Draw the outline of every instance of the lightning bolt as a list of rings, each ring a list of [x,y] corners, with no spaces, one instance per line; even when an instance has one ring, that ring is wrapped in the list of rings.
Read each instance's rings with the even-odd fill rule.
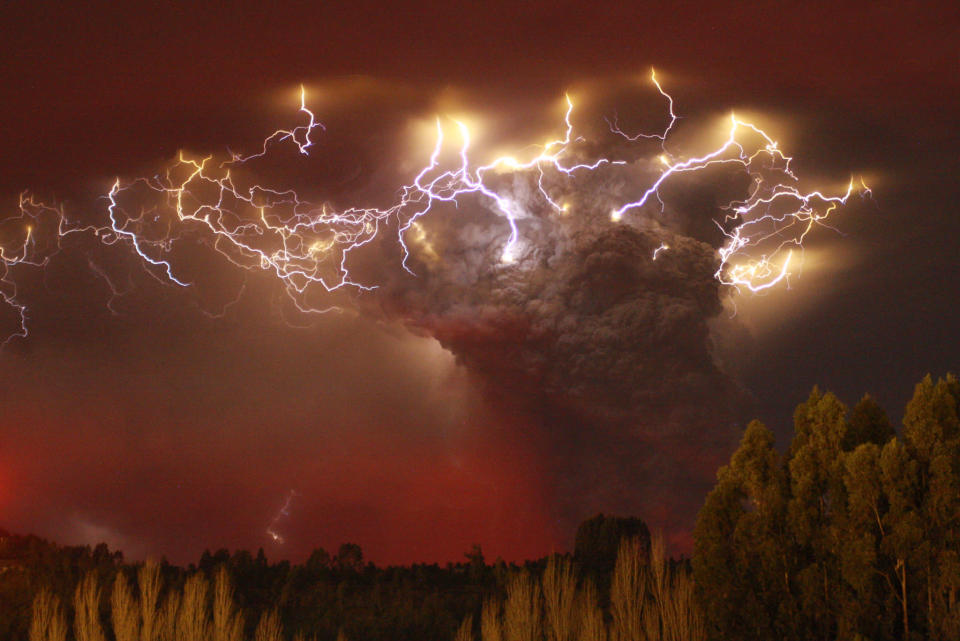
[[[287,494],[281,507],[269,524],[266,530],[266,534],[270,537],[271,540],[279,545],[285,544],[285,538],[279,533],[278,528],[279,523],[284,519],[290,517],[290,510],[293,499],[298,493],[291,489]]]
[[[29,316],[27,304],[19,298],[19,287],[14,274],[23,266],[38,268],[45,268],[53,256],[60,252],[60,234],[55,231],[52,235],[44,232],[56,227],[64,218],[63,210],[43,204],[26,192],[19,195],[17,213],[2,222],[4,237],[8,235],[13,237],[14,241],[0,242],[0,297],[7,306],[14,311],[18,319],[17,328],[8,334],[0,344],[0,347],[7,345],[12,338],[25,338],[30,335],[27,322]],[[53,240],[50,245],[47,241],[51,235]]]
[[[355,280],[350,271],[351,255],[380,236],[385,229],[395,228],[403,257],[399,266],[410,273],[411,242],[429,257],[439,256],[420,220],[435,210],[456,208],[471,198],[485,204],[505,222],[505,238],[498,258],[504,269],[518,269],[524,258],[522,220],[545,210],[559,216],[570,216],[570,202],[564,202],[574,176],[632,164],[627,159],[602,157],[582,160],[585,139],[574,132],[574,102],[568,94],[560,136],[525,148],[526,153],[500,156],[484,162],[475,162],[471,132],[464,122],[438,117],[434,145],[424,166],[396,191],[396,201],[385,207],[334,208],[328,203],[314,204],[302,198],[294,189],[258,183],[250,177],[249,162],[267,157],[279,145],[294,145],[301,155],[311,154],[316,133],[325,129],[308,106],[307,93],[301,85],[298,105],[306,123],[268,135],[257,153],[244,156],[228,150],[227,158],[191,157],[182,152],[161,174],[127,180],[116,178],[106,196],[105,222],[81,224],[68,219],[62,209],[49,207],[22,193],[18,215],[4,222],[14,240],[0,242],[0,297],[19,317],[19,328],[6,338],[27,337],[28,308],[19,295],[15,274],[22,266],[44,267],[69,236],[92,235],[104,244],[128,246],[148,274],[175,287],[190,288],[194,284],[175,267],[180,244],[201,242],[239,269],[273,274],[299,312],[320,314],[337,308],[320,306],[307,294],[318,288],[330,293],[342,289],[371,291],[378,285]],[[650,81],[667,102],[668,124],[658,133],[626,134],[615,121],[608,121],[610,133],[629,142],[660,141],[653,175],[646,184],[630,185],[637,198],[618,202],[605,224],[626,224],[655,199],[662,213],[665,206],[659,191],[675,176],[722,165],[745,172],[751,183],[746,197],[723,208],[723,219],[715,221],[725,240],[718,250],[717,281],[733,289],[757,292],[774,287],[789,277],[795,251],[802,251],[805,237],[855,194],[870,195],[867,185],[851,180],[844,194],[801,190],[791,159],[763,129],[731,113],[725,140],[715,148],[688,157],[667,151],[667,144],[678,120],[673,100],[651,70]],[[506,184],[511,176],[531,177],[536,186],[531,197],[517,197]],[[652,252],[652,261],[669,248],[663,244]],[[610,200],[612,194],[588,194],[590,198]],[[114,299],[121,292],[107,279]]]

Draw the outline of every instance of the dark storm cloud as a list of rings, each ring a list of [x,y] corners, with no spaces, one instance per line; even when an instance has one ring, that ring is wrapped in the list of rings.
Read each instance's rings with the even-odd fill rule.
[[[713,231],[703,240],[690,235],[695,217],[715,218],[720,211],[682,201],[644,207],[619,224],[609,220],[616,195],[655,176],[645,158],[630,165],[566,180],[560,200],[571,206],[565,214],[550,209],[536,191],[537,172],[512,177],[504,192],[527,209],[519,224],[518,260],[504,265],[500,259],[507,233],[506,219],[468,195],[457,209],[441,210],[420,220],[426,232],[423,241],[410,240],[414,278],[395,271],[374,298],[389,318],[400,318],[408,327],[434,337],[482,380],[490,396],[527,409],[546,436],[553,486],[557,488],[557,513],[568,530],[594,510],[645,514],[674,536],[691,523],[694,501],[680,497],[697,496],[734,439],[734,426],[746,404],[746,395],[714,362],[709,322],[721,312],[725,291],[713,276],[719,266]],[[669,518],[657,512],[660,501],[673,504]],[[714,192],[729,189],[721,176]],[[670,246],[653,260],[654,251],[663,244]]]

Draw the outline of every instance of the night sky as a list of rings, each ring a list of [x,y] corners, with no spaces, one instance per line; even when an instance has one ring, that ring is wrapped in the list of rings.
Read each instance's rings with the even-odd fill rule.
[[[580,121],[589,129],[615,109],[625,121],[663,123],[663,101],[640,81],[655,66],[685,123],[710,121],[734,110],[760,120],[794,156],[798,173],[816,187],[863,175],[874,196],[837,212],[833,231],[817,230],[802,273],[764,296],[729,296],[700,274],[702,245],[680,245],[676,273],[660,281],[622,261],[649,236],[582,231],[577,249],[542,282],[481,286],[457,273],[397,277],[397,264],[362,259],[383,288],[374,294],[352,294],[346,312],[304,317],[293,312],[269,277],[247,279],[202,257],[190,264],[205,284],[188,294],[152,279],[122,248],[77,242],[42,269],[16,272],[32,332],[0,351],[0,527],[69,544],[107,542],[137,559],[152,554],[187,563],[207,548],[264,548],[270,558],[302,559],[314,548],[355,541],[378,564],[457,560],[475,542],[491,557],[518,560],[570,548],[576,522],[599,511],[636,514],[665,532],[674,552],[689,552],[694,512],[749,417],[763,418],[786,444],[792,409],[818,383],[851,404],[870,391],[898,422],[916,380],[960,367],[957,172],[960,9],[899,3],[761,4],[532,2],[395,8],[360,2],[334,7],[233,9],[49,8],[14,1],[0,8],[0,216],[14,215],[21,189],[63,206],[68,216],[96,216],[114,179],[153,173],[183,148],[199,154],[257,148],[268,133],[297,121],[297,87],[303,83],[326,130],[305,162],[290,158],[289,179],[334,200],[383,198],[415,169],[430,146],[406,147],[412,127],[448,104],[490,115],[503,139],[525,143],[555,131],[562,92],[595,96]],[[682,212],[670,232],[690,237],[716,213],[703,203],[701,184],[674,195]],[[615,326],[583,314],[610,290],[639,318]],[[472,255],[453,253],[454,220],[439,213],[432,230],[462,266]],[[528,327],[575,327],[551,342],[534,341]],[[114,297],[97,270],[107,271],[124,294]],[[4,308],[0,322],[11,328],[16,316]],[[286,540],[278,545],[266,532],[272,525]],[[218,315],[243,285],[240,301]]]

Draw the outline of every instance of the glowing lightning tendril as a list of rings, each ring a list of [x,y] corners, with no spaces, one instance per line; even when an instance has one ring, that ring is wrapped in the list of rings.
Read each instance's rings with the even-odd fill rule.
[[[347,287],[370,291],[377,286],[354,281],[348,265],[351,253],[374,240],[382,230],[395,222],[403,255],[401,267],[411,273],[408,233],[422,246],[428,240],[419,220],[441,204],[457,205],[469,195],[487,203],[506,220],[507,236],[499,260],[509,266],[520,260],[520,222],[532,207],[542,207],[565,216],[570,206],[548,188],[554,179],[631,163],[622,159],[599,158],[587,163],[574,161],[574,147],[585,139],[575,136],[571,118],[575,104],[567,95],[563,136],[539,146],[539,152],[525,160],[503,155],[484,165],[471,163],[471,134],[466,124],[454,120],[460,144],[452,167],[440,161],[447,137],[441,118],[436,120],[436,140],[427,164],[399,192],[395,203],[385,209],[353,207],[334,212],[326,203],[318,207],[300,198],[294,190],[249,183],[234,176],[245,164],[268,155],[272,147],[289,141],[303,154],[309,154],[316,128],[324,129],[308,106],[305,89],[300,88],[300,109],[308,118],[307,124],[268,135],[258,153],[244,156],[231,152],[229,158],[216,164],[211,156],[194,160],[182,154],[164,173],[125,182],[117,178],[106,196],[106,224],[82,225],[70,222],[62,211],[21,195],[18,215],[3,222],[3,230],[16,229],[14,242],[0,245],[0,296],[19,316],[19,329],[10,336],[27,336],[27,308],[20,298],[11,270],[20,265],[44,266],[59,249],[64,238],[78,233],[93,234],[102,244],[125,244],[140,257],[148,273],[184,288],[192,283],[176,269],[170,257],[176,245],[187,238],[199,238],[237,267],[275,274],[298,309],[307,313],[328,311],[306,300],[306,292],[316,286],[330,292]],[[631,213],[646,206],[653,196],[664,207],[658,190],[673,176],[718,165],[741,167],[752,180],[747,198],[728,204],[724,220],[716,222],[726,239],[718,251],[719,264],[715,277],[723,284],[756,292],[775,286],[789,276],[793,251],[801,248],[806,235],[858,190],[851,180],[844,194],[826,195],[819,191],[801,192],[790,165],[792,160],[764,130],[731,114],[727,138],[719,147],[702,155],[683,159],[667,151],[666,143],[677,122],[673,100],[651,72],[651,81],[668,102],[669,122],[661,133],[628,135],[613,121],[610,132],[632,143],[644,138],[660,140],[659,172],[636,199],[624,202],[611,211],[609,224],[628,223]],[[502,175],[531,175],[542,203],[520,202],[502,187]],[[36,240],[41,227],[53,240],[41,243]],[[653,261],[670,248],[663,243],[652,254]],[[861,193],[870,194],[861,180]]]
[[[271,538],[271,540],[279,545],[283,545],[286,539],[279,533],[278,528],[280,521],[290,516],[290,509],[293,498],[298,494],[294,490],[290,490],[286,496],[283,504],[278,512],[271,521],[266,530],[267,535]]]

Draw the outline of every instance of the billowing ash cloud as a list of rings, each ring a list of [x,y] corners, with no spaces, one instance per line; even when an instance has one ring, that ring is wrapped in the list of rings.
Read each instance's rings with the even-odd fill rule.
[[[734,438],[733,425],[745,405],[745,394],[717,365],[713,357],[709,321],[721,313],[724,290],[715,277],[718,264],[716,230],[693,219],[720,215],[677,198],[634,212],[629,220],[612,223],[607,198],[632,184],[648,184],[650,172],[640,163],[568,180],[565,213],[538,203],[534,175],[515,177],[507,192],[527,209],[521,221],[517,260],[504,265],[500,258],[508,230],[505,220],[478,200],[422,218],[423,233],[410,240],[412,277],[393,273],[379,292],[377,303],[388,317],[401,319],[411,330],[430,334],[482,380],[490,395],[521,412],[529,412],[551,453],[559,518],[568,526],[597,510],[637,513],[673,534],[692,524],[693,510]],[[691,229],[711,229],[703,240],[690,235]]]

